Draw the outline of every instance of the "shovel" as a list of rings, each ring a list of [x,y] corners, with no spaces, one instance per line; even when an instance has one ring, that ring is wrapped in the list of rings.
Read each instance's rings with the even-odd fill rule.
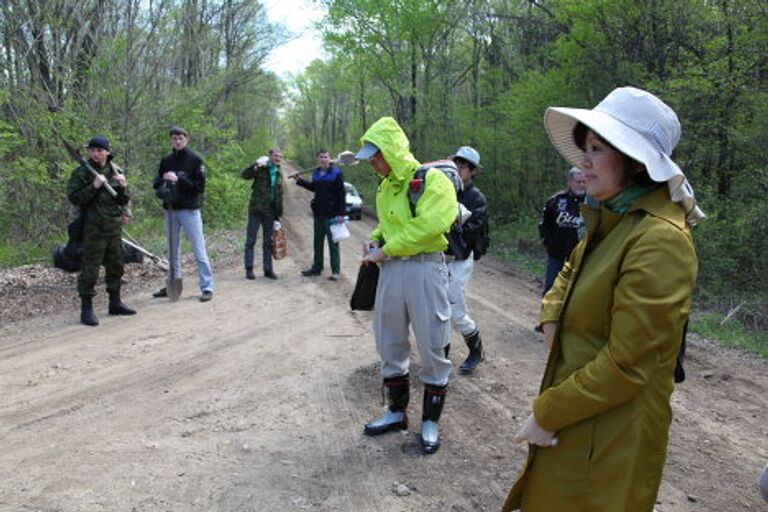
[[[167,210],[168,216],[167,228],[169,257],[168,274],[166,280],[166,285],[167,295],[173,303],[177,301],[182,294],[183,286],[182,278],[174,275],[174,271],[173,264],[174,258],[177,253],[179,240],[173,236],[174,213],[170,203]]]

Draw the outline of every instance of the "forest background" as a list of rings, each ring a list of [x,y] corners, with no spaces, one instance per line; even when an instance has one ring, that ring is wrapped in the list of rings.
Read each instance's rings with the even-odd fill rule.
[[[204,220],[208,230],[243,227],[249,190],[238,171],[276,144],[299,166],[311,166],[317,149],[357,149],[362,132],[380,116],[393,115],[408,133],[415,156],[423,161],[444,157],[463,144],[478,148],[485,167],[477,182],[489,199],[494,251],[537,274],[544,257],[535,233],[541,206],[549,195],[564,187],[568,168],[549,143],[541,121],[547,106],[592,107],[616,86],[631,85],[656,93],[678,112],[684,134],[674,156],[691,181],[707,218],[694,230],[700,265],[694,326],[701,331],[720,329],[725,318],[746,344],[768,358],[768,205],[768,1],[756,0],[323,0],[328,15],[321,25],[328,59],[314,61],[303,73],[283,81],[264,67],[268,53],[290,37],[282,27],[268,23],[263,5],[258,0],[2,0],[0,14],[0,267],[50,260],[52,246],[64,240],[71,210],[64,191],[73,165],[60,140],[82,143],[95,132],[108,137],[132,187],[134,223],[129,230],[158,252],[163,249],[160,206],[151,186],[160,157],[169,150],[167,131],[171,124],[181,124],[192,134],[191,146],[205,157],[208,174]],[[372,207],[377,177],[364,165],[345,169],[346,178],[363,191]]]

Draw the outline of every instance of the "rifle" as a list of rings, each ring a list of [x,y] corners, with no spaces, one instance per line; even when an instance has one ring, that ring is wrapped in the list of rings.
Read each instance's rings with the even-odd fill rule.
[[[62,143],[69,153],[71,157],[84,167],[95,177],[101,175],[79,154],[81,153],[65,140],[62,138]],[[109,193],[114,197],[116,197],[117,193],[106,181],[103,185]]]

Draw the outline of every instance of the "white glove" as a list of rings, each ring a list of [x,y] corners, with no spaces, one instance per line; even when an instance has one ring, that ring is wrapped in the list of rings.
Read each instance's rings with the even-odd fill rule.
[[[259,157],[256,161],[256,166],[259,167],[264,167],[268,164],[269,160],[270,159],[266,156],[261,156],[263,157]]]
[[[532,413],[526,419],[513,439],[514,442],[519,444],[526,441],[531,444],[544,447],[552,447],[558,445],[558,439],[554,437],[554,433],[543,429],[536,420]]]

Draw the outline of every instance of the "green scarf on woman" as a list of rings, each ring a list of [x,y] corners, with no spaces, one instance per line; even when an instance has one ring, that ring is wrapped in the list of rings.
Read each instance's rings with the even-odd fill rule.
[[[659,184],[655,183],[648,185],[638,185],[626,187],[625,189],[603,203],[607,209],[615,213],[622,214],[627,213],[635,201],[646,194],[658,188]]]

